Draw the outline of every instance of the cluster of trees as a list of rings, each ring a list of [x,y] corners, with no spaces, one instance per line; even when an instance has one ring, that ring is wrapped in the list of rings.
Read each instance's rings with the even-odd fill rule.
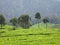
[[[25,14],[21,15],[21,16],[17,18],[15,17],[10,20],[10,21],[14,27],[13,29],[16,30],[14,29],[18,26],[20,26],[24,28],[28,28],[32,25],[30,23],[30,18],[28,14]]]
[[[39,12],[38,11],[35,15],[35,17],[38,21],[38,28],[40,26],[39,23],[40,18],[41,20],[41,16]],[[48,18],[44,18],[43,21],[44,24],[46,24],[46,31],[47,29],[47,24],[49,21],[49,19]]]
[[[10,18],[10,23],[15,27],[13,29],[15,30],[17,26],[20,26],[24,28],[30,28],[28,27],[32,26],[30,22],[31,18],[28,14],[25,14],[21,15],[21,16],[17,18],[15,17],[11,19]],[[5,18],[1,13],[0,16],[0,25],[2,30],[2,26],[5,25]],[[37,19],[38,26],[39,28],[39,21],[41,18],[41,16],[39,12],[38,11],[35,15],[35,19]],[[48,18],[44,18],[43,21],[46,25],[46,30],[47,28],[47,23],[49,22]]]
[[[5,18],[1,13],[0,16],[0,25],[2,30],[2,26],[5,25]]]

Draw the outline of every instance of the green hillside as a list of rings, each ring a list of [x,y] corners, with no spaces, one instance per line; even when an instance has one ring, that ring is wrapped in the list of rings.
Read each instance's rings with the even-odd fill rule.
[[[41,23],[40,25],[39,23],[40,27],[39,29],[38,26],[38,24],[34,25],[28,29],[24,29],[20,27],[19,27],[15,30],[11,29],[13,28],[13,26],[9,26],[9,25],[4,26],[4,29],[0,29],[0,45],[60,45],[60,29],[58,28],[53,28],[54,26],[54,24],[48,24],[48,26],[47,31],[45,25],[46,24]],[[57,26],[58,26],[58,25],[57,24]]]

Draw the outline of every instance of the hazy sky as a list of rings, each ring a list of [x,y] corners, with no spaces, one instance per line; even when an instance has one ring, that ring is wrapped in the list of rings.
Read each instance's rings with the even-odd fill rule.
[[[58,12],[60,13],[59,9],[60,11],[60,0],[0,0],[0,13],[1,13],[7,16],[7,15],[11,17],[11,15],[14,16],[18,16],[22,14],[27,13],[32,16],[33,15],[37,12],[39,12],[43,15],[46,15],[51,13],[51,14],[55,12],[55,13]]]

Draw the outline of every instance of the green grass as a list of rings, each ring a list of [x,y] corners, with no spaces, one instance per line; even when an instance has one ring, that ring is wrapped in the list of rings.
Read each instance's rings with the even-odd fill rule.
[[[53,24],[48,24],[48,27],[46,31],[45,24],[42,24],[41,22],[40,27],[39,29],[37,24],[33,26],[28,29],[23,29],[20,27],[19,26],[16,30],[12,30],[13,26],[9,26],[7,25],[3,27],[6,29],[0,29],[0,45],[60,45],[60,29],[58,28],[50,28],[55,25]]]

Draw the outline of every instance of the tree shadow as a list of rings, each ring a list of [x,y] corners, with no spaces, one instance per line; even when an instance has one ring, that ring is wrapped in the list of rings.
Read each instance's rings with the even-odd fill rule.
[[[0,28],[1,29],[6,29],[4,28]]]
[[[1,31],[0,34],[5,33],[5,31]]]
[[[9,28],[7,29],[11,31],[12,30],[16,30],[16,28]]]

